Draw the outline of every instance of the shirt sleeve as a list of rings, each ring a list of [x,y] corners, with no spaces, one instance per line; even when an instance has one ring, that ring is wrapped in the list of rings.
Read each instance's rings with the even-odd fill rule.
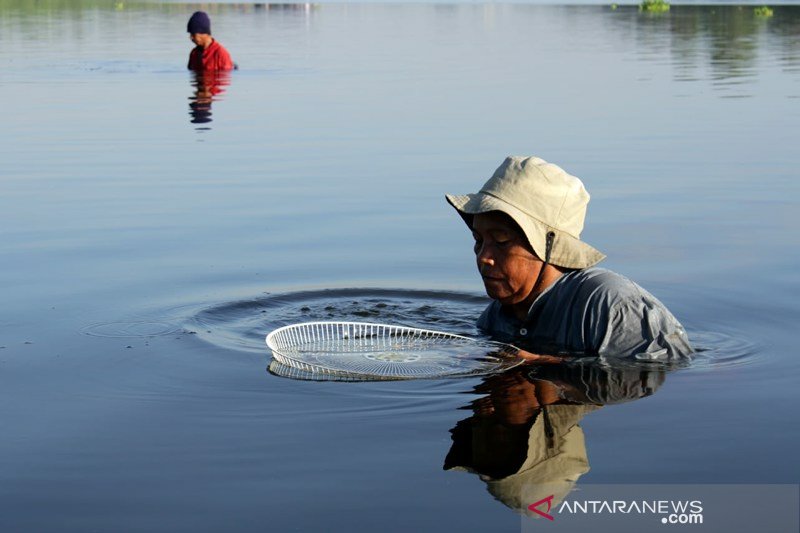
[[[688,358],[692,351],[688,338],[682,326],[660,302],[643,298],[626,298],[617,302],[609,309],[608,322],[603,338],[597,351],[600,356],[650,361],[676,361]]]

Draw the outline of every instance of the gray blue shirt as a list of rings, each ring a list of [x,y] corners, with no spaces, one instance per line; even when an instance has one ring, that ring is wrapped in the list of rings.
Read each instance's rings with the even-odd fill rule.
[[[498,340],[539,354],[564,354],[658,361],[678,361],[688,359],[693,350],[683,327],[661,302],[637,284],[620,275],[605,269],[592,267],[566,273],[546,289],[534,302],[525,321],[521,321],[496,301],[492,302],[478,319],[478,327]]]

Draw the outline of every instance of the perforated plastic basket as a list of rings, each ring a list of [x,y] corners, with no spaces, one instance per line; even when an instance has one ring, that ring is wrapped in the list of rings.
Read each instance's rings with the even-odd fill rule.
[[[506,370],[523,362],[516,355],[516,348],[505,344],[442,332],[382,324],[347,322],[311,322],[282,327],[267,335],[266,342],[275,360],[284,365],[312,374],[333,374],[365,379],[417,379],[489,374]]]

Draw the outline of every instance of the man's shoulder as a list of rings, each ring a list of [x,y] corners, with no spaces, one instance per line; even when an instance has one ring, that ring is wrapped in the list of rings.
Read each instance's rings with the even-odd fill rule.
[[[660,317],[664,320],[678,324],[676,320],[665,306],[652,294],[636,283],[621,275],[609,270],[594,267],[581,271],[574,282],[578,286],[573,295],[572,302],[583,302],[579,307],[598,310],[606,316],[613,320],[613,315],[638,316],[647,316]]]
[[[557,291],[563,293],[568,292],[579,298],[596,300],[613,301],[630,298],[641,297],[644,290],[638,285],[624,276],[605,268],[591,267],[590,268],[569,272],[561,277],[555,287]]]
[[[212,53],[214,64],[214,68],[220,70],[231,70],[236,68],[236,67],[228,51],[218,41],[214,41],[214,45],[216,45]]]
[[[225,47],[218,41],[214,40],[212,44],[209,48],[216,54],[229,55],[229,53]]]

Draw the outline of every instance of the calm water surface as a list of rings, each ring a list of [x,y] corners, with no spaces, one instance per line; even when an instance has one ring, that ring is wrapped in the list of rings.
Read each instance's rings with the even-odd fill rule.
[[[592,196],[584,238],[609,255],[604,265],[634,279],[655,294],[679,317],[702,352],[693,367],[681,371],[592,376],[542,374],[538,379],[563,385],[585,403],[608,405],[562,414],[582,429],[586,444],[580,483],[798,483],[798,318],[799,262],[797,141],[800,128],[800,7],[777,6],[771,19],[756,19],[750,7],[675,7],[663,17],[641,14],[633,7],[498,5],[324,5],[302,8],[208,4],[216,35],[241,67],[227,77],[197,79],[183,69],[191,46],[183,30],[194,5],[1,1],[0,6],[0,86],[4,125],[0,133],[0,275],[4,291],[0,321],[0,529],[12,531],[161,530],[180,531],[320,529],[519,530],[519,520],[498,488],[476,474],[512,472],[514,466],[471,459],[464,435],[484,438],[486,402],[506,406],[518,378],[358,383],[291,380],[271,368],[262,337],[276,326],[312,319],[348,319],[405,324],[476,335],[473,322],[485,303],[472,261],[470,236],[442,195],[475,191],[508,154],[537,154],[582,178]]]

